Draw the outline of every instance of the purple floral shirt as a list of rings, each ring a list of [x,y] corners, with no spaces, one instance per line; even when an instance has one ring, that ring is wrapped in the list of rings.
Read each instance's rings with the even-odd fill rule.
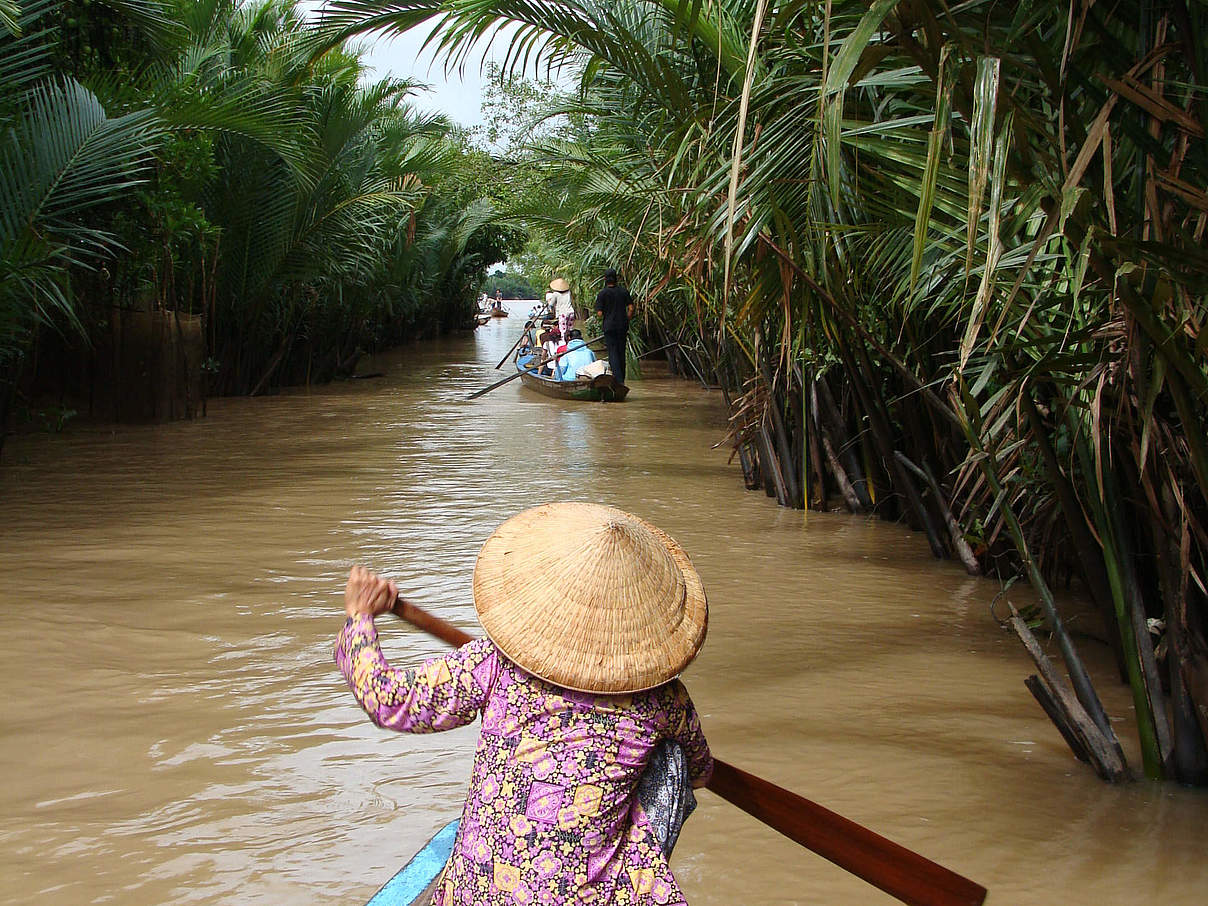
[[[685,901],[637,798],[636,787],[653,748],[665,738],[674,738],[683,746],[695,786],[704,784],[712,771],[712,760],[689,695],[679,680],[634,695],[594,695],[569,691],[531,676],[509,660],[486,638],[408,670],[393,669],[382,655],[371,617],[350,618],[338,636],[334,658],[357,699],[377,726],[405,732],[429,732],[465,726],[481,714],[482,722],[469,791],[454,849],[433,906],[478,906],[587,903],[623,906],[675,906]]]

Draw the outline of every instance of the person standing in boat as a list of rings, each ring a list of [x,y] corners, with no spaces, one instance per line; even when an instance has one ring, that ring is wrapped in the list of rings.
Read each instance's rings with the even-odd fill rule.
[[[432,901],[433,906],[505,904],[649,906],[684,903],[684,896],[670,870],[654,802],[642,795],[644,769],[675,741],[692,786],[703,787],[712,773],[712,759],[691,699],[678,676],[704,644],[708,603],[699,577],[681,546],[649,523],[615,508],[585,503],[557,503],[531,508],[504,522],[487,540],[477,558],[473,580],[474,604],[487,636],[405,671],[392,667],[381,653],[373,618],[391,609],[399,593],[395,585],[354,566],[345,591],[346,622],[336,642],[335,659],[356,698],[377,726],[409,733],[453,729],[483,717],[469,789],[453,851]]]
[[[572,301],[569,282],[562,278],[556,278],[550,282],[547,300],[553,301],[552,312],[557,319],[559,332],[565,338],[573,327],[575,320],[575,313]]]
[[[627,289],[618,285],[618,276],[615,269],[609,268],[604,271],[604,287],[596,297],[595,310],[602,318],[602,331],[606,345],[611,373],[619,383],[624,384],[626,373],[626,345],[629,323],[634,311],[634,302]]]

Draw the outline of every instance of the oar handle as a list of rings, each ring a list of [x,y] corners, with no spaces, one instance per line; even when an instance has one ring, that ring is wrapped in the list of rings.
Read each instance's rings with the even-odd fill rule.
[[[715,758],[713,773],[707,788],[785,836],[911,906],[981,906],[987,894],[986,888],[803,797]],[[392,610],[395,615],[457,648],[474,639],[470,634],[399,596]]]
[[[425,631],[452,646],[459,647],[473,640],[474,637],[450,623],[426,611],[400,596],[392,608],[392,612],[401,619]]]

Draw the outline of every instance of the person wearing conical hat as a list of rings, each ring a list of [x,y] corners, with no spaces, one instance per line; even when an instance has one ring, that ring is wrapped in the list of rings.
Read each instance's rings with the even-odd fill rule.
[[[556,278],[549,283],[550,293],[553,297],[554,313],[558,321],[558,327],[563,337],[567,336],[569,330],[573,328],[575,317],[575,313],[571,297],[569,283],[563,278]]]
[[[635,906],[686,902],[670,869],[664,834],[645,795],[647,766],[669,748],[681,753],[692,786],[704,786],[712,771],[712,759],[691,699],[678,676],[704,644],[708,603],[699,577],[681,547],[656,527],[619,509],[587,503],[556,503],[531,508],[504,522],[487,540],[477,558],[473,579],[475,609],[487,636],[405,671],[391,667],[382,654],[372,618],[391,609],[398,593],[396,585],[354,566],[345,591],[347,621],[337,640],[335,659],[355,696],[377,726],[409,733],[452,729],[482,718],[470,785],[453,851],[432,902],[436,906],[522,903],[546,906],[584,902]]]

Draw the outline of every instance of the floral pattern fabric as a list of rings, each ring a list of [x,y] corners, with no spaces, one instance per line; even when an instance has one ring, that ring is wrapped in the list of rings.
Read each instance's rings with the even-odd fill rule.
[[[694,785],[704,785],[713,765],[694,706],[678,679],[652,690],[625,696],[578,693],[542,681],[513,664],[486,638],[407,670],[392,668],[381,653],[371,617],[349,618],[338,638],[334,658],[358,701],[377,726],[405,732],[429,732],[459,727],[483,717],[469,791],[452,856],[433,900],[434,906],[557,906],[574,903],[623,906],[682,906],[684,899],[637,798],[636,788],[652,751],[663,739],[676,739],[685,751]]]

